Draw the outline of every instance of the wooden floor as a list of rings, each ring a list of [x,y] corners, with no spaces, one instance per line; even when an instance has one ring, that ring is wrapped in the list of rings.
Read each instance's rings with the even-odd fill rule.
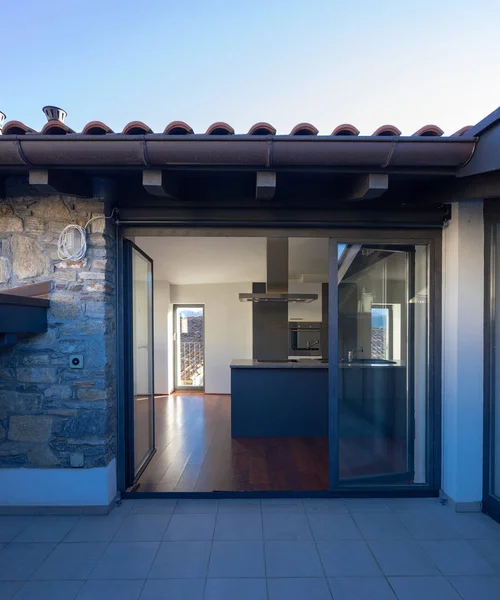
[[[328,490],[328,437],[260,438],[230,438],[230,396],[183,392],[167,396],[157,396],[155,400],[156,412],[156,453],[140,478],[136,491],[146,492],[269,491],[315,491]],[[340,441],[340,477],[351,477],[394,470],[399,462],[400,452],[383,441],[370,439],[361,440],[348,438]]]

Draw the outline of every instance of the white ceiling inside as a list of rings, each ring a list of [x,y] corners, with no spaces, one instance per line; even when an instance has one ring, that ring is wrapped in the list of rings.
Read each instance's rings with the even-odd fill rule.
[[[135,243],[154,260],[155,279],[165,280],[175,285],[266,281],[266,238],[232,237],[135,237]],[[328,267],[328,240],[324,238],[289,238],[289,279],[310,282],[318,282],[327,281]]]

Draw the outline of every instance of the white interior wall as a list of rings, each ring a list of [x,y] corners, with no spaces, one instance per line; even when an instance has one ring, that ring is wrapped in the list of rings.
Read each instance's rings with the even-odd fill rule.
[[[169,349],[170,342],[169,313],[171,312],[170,293],[170,282],[155,279],[154,284],[154,381],[155,394],[168,394],[171,390],[172,380],[169,376],[169,362],[172,355]]]
[[[229,284],[214,284],[170,285],[170,300],[172,304],[203,304],[205,308],[205,392],[213,394],[230,394],[230,364],[233,359],[252,358],[252,304],[239,302],[239,293],[251,293],[251,283],[231,283]]]
[[[483,375],[484,277],[484,226],[482,201],[471,201],[453,205],[451,221],[443,233],[443,302],[442,409],[443,440],[442,489],[454,501],[467,506],[479,508],[482,497],[483,425]]]

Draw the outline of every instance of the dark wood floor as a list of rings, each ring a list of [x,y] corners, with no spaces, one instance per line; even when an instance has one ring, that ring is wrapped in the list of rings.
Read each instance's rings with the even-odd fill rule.
[[[313,491],[328,490],[328,437],[306,438],[230,438],[230,396],[183,392],[167,396],[156,396],[156,453],[140,478],[136,491],[149,492],[268,491]],[[348,477],[394,471],[399,465],[401,452],[387,441],[370,438],[346,438],[340,442],[340,477]]]

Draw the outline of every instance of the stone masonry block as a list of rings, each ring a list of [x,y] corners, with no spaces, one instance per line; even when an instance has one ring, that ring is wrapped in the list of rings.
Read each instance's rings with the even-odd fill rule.
[[[48,262],[42,254],[38,245],[34,239],[26,236],[14,235],[12,238],[13,272],[20,279],[25,279],[40,276],[48,273]]]
[[[17,377],[19,381],[29,383],[56,383],[57,377],[56,368],[50,367],[25,367],[17,369]]]
[[[8,436],[9,440],[14,441],[37,442],[44,442],[49,440],[51,436],[53,418],[46,415],[28,415],[26,416],[16,416],[10,417],[9,423]]]

